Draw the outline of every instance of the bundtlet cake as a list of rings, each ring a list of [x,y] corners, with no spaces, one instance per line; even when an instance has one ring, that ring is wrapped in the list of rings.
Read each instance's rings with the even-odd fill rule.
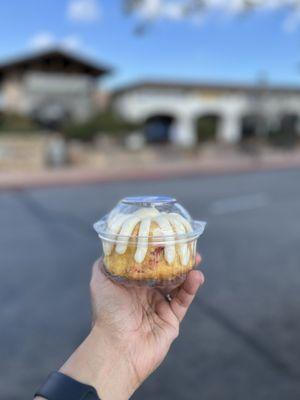
[[[146,284],[152,286],[164,286],[169,284],[178,285],[185,279],[186,275],[195,265],[196,241],[203,232],[206,223],[198,221],[193,221],[186,210],[178,204],[176,200],[165,196],[143,196],[123,199],[108,215],[93,226],[102,240],[104,256],[104,266],[109,276],[117,281],[127,283]]]

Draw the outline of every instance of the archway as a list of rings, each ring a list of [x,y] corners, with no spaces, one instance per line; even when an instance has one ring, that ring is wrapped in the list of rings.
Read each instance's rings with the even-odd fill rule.
[[[208,114],[198,117],[196,123],[196,129],[198,141],[199,143],[208,142],[212,142],[217,140],[218,133],[219,129],[219,125],[221,121],[221,116],[217,114]]]
[[[144,126],[144,130],[145,138],[147,143],[158,144],[168,143],[171,138],[171,132],[175,119],[173,116],[167,115],[156,115],[150,117],[145,121]]]
[[[282,131],[292,135],[295,136],[297,136],[299,132],[299,119],[298,115],[294,114],[286,114],[282,116],[281,121],[281,129]]]
[[[250,114],[242,117],[241,122],[241,141],[251,141],[256,138],[260,136],[264,133],[266,133],[266,129],[265,120],[262,115],[254,114]]]
[[[286,147],[292,147],[296,144],[299,139],[300,129],[300,119],[298,115],[294,113],[285,113],[287,114],[282,114],[279,120],[276,128],[271,130],[269,134],[270,141],[275,145]]]

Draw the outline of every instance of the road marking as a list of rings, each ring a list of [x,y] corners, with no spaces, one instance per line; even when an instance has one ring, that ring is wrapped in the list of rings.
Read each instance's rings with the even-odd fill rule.
[[[219,215],[238,212],[242,211],[251,210],[267,206],[270,202],[268,196],[263,193],[258,193],[256,194],[248,195],[231,198],[222,199],[214,201],[210,207],[210,211],[212,214]]]

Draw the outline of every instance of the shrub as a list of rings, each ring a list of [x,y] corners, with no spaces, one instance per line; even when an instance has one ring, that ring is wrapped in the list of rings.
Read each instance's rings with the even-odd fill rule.
[[[299,140],[299,134],[298,130],[299,120],[298,116],[294,114],[286,114],[281,117],[279,125],[277,128],[272,130],[269,134],[269,141],[272,145],[287,148],[291,148],[295,146]]]
[[[78,122],[72,121],[64,125],[62,130],[64,134],[67,139],[76,139],[84,141],[91,141],[96,135],[101,134],[106,134],[120,136],[130,132],[138,128],[138,125],[129,122],[114,111],[110,110],[105,112],[96,114],[89,119],[83,122]]]
[[[34,131],[38,129],[37,125],[28,117],[27,116],[12,112],[4,112],[0,113],[0,132],[30,132]]]
[[[277,130],[273,130],[269,132],[269,134],[268,139],[270,144],[276,147],[288,148],[293,148],[297,143],[299,139],[296,133],[292,131]]]
[[[217,116],[213,116],[207,115],[209,116],[204,116],[198,119],[197,122],[197,129],[198,141],[201,142],[211,142],[215,140],[216,139],[218,126],[219,121]]]

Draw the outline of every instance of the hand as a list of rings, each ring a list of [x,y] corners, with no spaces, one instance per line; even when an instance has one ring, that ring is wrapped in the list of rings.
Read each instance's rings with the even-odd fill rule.
[[[76,351],[62,368],[61,371],[83,382],[92,384],[97,390],[102,400],[110,399],[117,400],[128,399],[131,395],[150,374],[158,367],[165,357],[174,339],[178,336],[180,323],[183,319],[199,287],[204,281],[204,275],[199,271],[191,271],[182,285],[170,293],[171,301],[167,300],[165,296],[158,290],[146,287],[127,287],[116,284],[106,277],[102,271],[102,261],[98,260],[94,265],[90,287],[92,300],[93,324],[91,334]],[[197,254],[197,264],[201,262],[201,257]]]

